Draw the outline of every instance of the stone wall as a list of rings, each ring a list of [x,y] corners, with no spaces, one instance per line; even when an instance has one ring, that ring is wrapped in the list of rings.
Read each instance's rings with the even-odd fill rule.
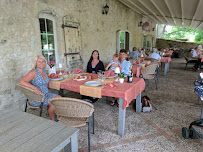
[[[31,70],[32,57],[41,53],[41,44],[39,24],[39,14],[44,13],[50,14],[55,18],[56,24],[58,58],[58,62],[65,62],[64,57],[65,50],[63,30],[61,27],[63,23],[63,17],[69,15],[72,21],[80,22],[81,34],[81,56],[83,63],[83,70],[86,70],[86,65],[93,50],[95,49],[99,50],[101,60],[106,63],[110,61],[113,55],[116,51],[117,42],[116,41],[117,31],[122,30],[128,30],[130,34],[130,49],[134,46],[139,47],[143,47],[143,33],[141,28],[137,26],[141,19],[141,16],[125,6],[117,0],[107,0],[107,4],[109,5],[109,11],[108,15],[102,15],[102,9],[106,4],[106,0],[30,0],[0,0],[0,40],[6,40],[6,44],[0,44],[0,57],[1,63],[0,74],[1,78],[0,99],[0,108],[13,107],[22,109],[24,106],[25,97],[15,86],[27,72]],[[155,36],[155,31],[151,32],[147,34]],[[155,23],[151,21],[152,27],[155,27]]]
[[[183,48],[185,50],[189,50],[198,46],[198,44],[194,43],[187,42],[183,42],[170,40],[161,39],[157,39],[156,42],[156,47],[159,48],[175,48],[173,47]]]

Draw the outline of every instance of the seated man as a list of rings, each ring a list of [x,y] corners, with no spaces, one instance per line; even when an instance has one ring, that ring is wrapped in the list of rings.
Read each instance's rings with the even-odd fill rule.
[[[130,57],[138,59],[138,55],[137,51],[136,53],[137,49],[136,47],[133,47],[133,52],[130,52],[129,55]]]
[[[150,58],[158,60],[162,58],[161,57],[157,52],[157,49],[155,48],[153,48],[153,53],[149,55],[149,59]]]
[[[191,53],[190,51],[191,55],[191,59],[189,60],[196,60],[196,63],[193,68],[194,71],[198,70],[200,68],[202,55],[199,47],[194,48],[196,49],[192,49]]]

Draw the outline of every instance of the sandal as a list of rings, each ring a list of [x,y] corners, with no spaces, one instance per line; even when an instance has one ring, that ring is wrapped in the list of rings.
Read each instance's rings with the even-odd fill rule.
[[[114,106],[115,104],[115,100],[114,102],[112,101],[111,100],[110,106]]]

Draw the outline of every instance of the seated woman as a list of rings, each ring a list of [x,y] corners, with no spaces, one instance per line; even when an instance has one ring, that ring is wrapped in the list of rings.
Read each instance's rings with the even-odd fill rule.
[[[104,66],[102,61],[100,61],[99,56],[99,52],[96,50],[95,49],[92,53],[92,54],[89,61],[87,65],[87,71],[88,73],[92,73],[97,74],[99,70],[104,71]],[[93,103],[97,101],[98,101],[99,98],[90,97],[86,96],[82,96],[82,99],[89,102],[93,102]]]
[[[104,66],[102,61],[100,61],[99,56],[99,52],[96,50],[95,49],[92,53],[92,54],[89,61],[87,65],[87,72],[89,73],[93,73],[98,74],[96,73],[100,70],[104,71]]]
[[[45,96],[44,103],[45,107],[47,105],[49,105],[48,114],[49,112],[50,119],[54,121],[55,111],[54,112],[54,107],[53,105],[49,103],[49,100],[56,97],[61,97],[61,96],[56,94],[50,93],[48,92],[48,88],[47,88],[49,81],[49,79],[46,72],[45,68],[47,64],[46,60],[43,56],[39,55],[33,60],[32,70],[24,77],[22,79],[20,82],[21,85],[32,89],[34,90],[36,94],[44,94]],[[30,105],[35,106],[40,106],[41,103],[33,101],[29,101]]]

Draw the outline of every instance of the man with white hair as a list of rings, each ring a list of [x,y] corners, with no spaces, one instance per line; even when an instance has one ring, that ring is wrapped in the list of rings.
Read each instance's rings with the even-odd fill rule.
[[[201,64],[202,52],[201,52],[199,47],[194,48],[196,49],[192,49],[191,53],[190,51],[191,55],[191,59],[195,61],[196,61],[196,63],[193,68],[194,72],[195,71],[199,70]]]
[[[162,58],[161,57],[157,52],[157,49],[155,48],[153,48],[153,53],[149,55],[149,59],[150,58],[158,60]]]

